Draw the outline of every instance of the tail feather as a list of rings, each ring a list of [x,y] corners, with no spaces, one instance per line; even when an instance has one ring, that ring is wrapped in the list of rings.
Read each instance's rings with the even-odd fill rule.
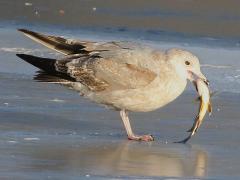
[[[16,54],[17,56],[25,61],[42,70],[50,73],[56,72],[56,71],[55,67],[56,59],[45,58],[39,57],[34,56],[25,54]]]
[[[66,55],[82,53],[84,54],[89,52],[85,50],[85,46],[80,43],[76,42],[69,42],[68,40],[61,37],[51,36],[44,35],[36,32],[31,31],[24,29],[18,29],[18,30],[31,39],[49,48],[59,52]]]
[[[34,79],[39,81],[46,82],[55,82],[72,81],[70,82],[77,81],[69,75],[66,71],[61,71],[61,72],[56,69],[56,59],[45,58],[39,57],[34,56],[25,54],[16,54],[17,56],[25,61],[42,70],[38,72],[38,76],[37,74]]]
[[[37,71],[37,73],[34,77],[34,81],[35,80],[39,82],[43,82],[54,83],[64,84],[73,82],[74,80],[70,78],[70,77],[63,74],[55,74],[55,75],[39,70],[41,71]]]

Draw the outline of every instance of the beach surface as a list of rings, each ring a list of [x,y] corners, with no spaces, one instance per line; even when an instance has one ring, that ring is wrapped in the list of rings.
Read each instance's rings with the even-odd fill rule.
[[[239,109],[240,101],[240,55],[238,39],[239,35],[226,31],[227,34],[216,32],[217,36],[212,36],[214,31],[197,32],[193,29],[192,33],[183,36],[177,32],[165,31],[161,32],[157,27],[152,27],[153,31],[146,30],[136,25],[132,28],[127,25],[123,28],[117,27],[115,23],[105,25],[112,28],[101,28],[99,24],[90,23],[83,27],[77,27],[67,23],[65,18],[63,24],[53,24],[54,18],[47,21],[43,19],[38,23],[33,23],[35,15],[26,15],[25,22],[9,15],[0,22],[0,160],[0,179],[81,179],[85,178],[98,179],[212,179],[240,179],[240,130],[240,113]],[[33,78],[36,73],[37,69],[17,58],[15,53],[25,53],[47,57],[59,57],[61,56],[29,40],[16,30],[18,28],[26,28],[45,33],[79,39],[99,41],[124,40],[140,42],[158,49],[168,49],[174,47],[186,49],[192,52],[198,56],[202,65],[202,71],[209,78],[211,90],[217,92],[212,98],[213,112],[211,117],[206,116],[203,124],[196,135],[186,144],[175,144],[174,141],[182,140],[188,135],[187,130],[191,127],[198,110],[197,93],[190,83],[184,93],[175,101],[156,111],[145,113],[130,113],[130,117],[134,131],[139,134],[152,134],[155,138],[155,142],[138,142],[128,141],[118,112],[106,108],[95,104],[80,96],[75,92],[62,86],[45,83],[34,82]],[[26,9],[32,5],[20,1]],[[2,4],[9,8],[8,2],[3,0]],[[44,5],[40,5],[38,9],[44,10]],[[238,12],[233,16],[238,18]],[[187,16],[195,18],[192,14]],[[126,10],[131,11],[131,6]],[[15,16],[20,12],[16,11]],[[19,9],[18,4],[15,8]]]

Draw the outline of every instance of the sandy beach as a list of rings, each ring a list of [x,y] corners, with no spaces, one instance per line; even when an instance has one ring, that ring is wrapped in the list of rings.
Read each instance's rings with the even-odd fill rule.
[[[206,117],[205,121],[198,134],[186,145],[172,143],[187,136],[186,130],[191,126],[193,119],[197,112],[198,103],[194,102],[196,95],[191,84],[184,94],[171,104],[157,111],[146,113],[130,113],[136,133],[151,133],[155,136],[156,141],[149,143],[130,142],[126,140],[126,135],[119,117],[118,113],[92,103],[81,97],[75,92],[60,86],[35,82],[31,79],[35,73],[36,69],[15,57],[16,51],[33,51],[51,56],[47,50],[40,46],[32,47],[31,41],[25,39],[14,30],[1,32],[6,39],[17,37],[14,44],[1,49],[0,74],[1,79],[0,94],[0,111],[1,123],[0,130],[1,136],[0,140],[1,146],[0,150],[1,154],[0,174],[1,178],[14,178],[31,179],[36,177],[45,178],[63,178],[71,177],[75,179],[82,177],[134,178],[149,177],[153,178],[164,177],[189,178],[193,177],[210,178],[235,178],[240,176],[238,169],[240,160],[239,151],[239,106],[240,94],[233,92],[227,92],[227,87],[222,91],[216,88],[221,85],[214,81],[215,76],[209,76],[215,71],[208,67],[204,68],[213,85],[219,92],[213,98],[213,114],[210,118]],[[194,49],[201,49],[201,47],[190,47]],[[22,40],[29,42],[23,45]],[[210,52],[206,56],[212,56]],[[228,50],[229,56],[232,51]]]
[[[64,20],[65,26],[52,24],[53,18],[49,23],[43,20],[43,24],[33,24],[29,19],[24,23],[15,18],[14,22],[2,16],[5,20],[0,22],[0,160],[0,179],[81,179],[85,178],[98,179],[210,179],[240,179],[240,145],[239,141],[240,133],[239,109],[240,95],[240,54],[238,43],[238,34],[226,35],[231,32],[219,34],[215,37],[211,35],[214,31],[209,34],[193,31],[191,35],[185,37],[166,33],[161,34],[158,30],[151,32],[143,30],[138,26],[122,29],[102,29],[91,23],[96,28],[89,28],[89,24],[85,27],[77,27],[67,24]],[[49,34],[66,36],[71,38],[95,40],[95,41],[128,40],[143,43],[161,49],[167,49],[173,47],[186,49],[196,54],[200,59],[203,71],[211,82],[211,90],[218,92],[212,97],[213,113],[211,117],[206,116],[204,123],[196,135],[186,145],[173,143],[174,141],[181,140],[189,134],[185,131],[190,128],[198,109],[198,103],[193,100],[198,96],[190,83],[184,93],[175,101],[163,108],[149,113],[129,113],[135,131],[140,134],[149,133],[155,137],[155,142],[136,142],[128,141],[121,121],[118,112],[97,105],[81,97],[75,92],[64,87],[51,84],[35,82],[32,78],[36,73],[37,69],[17,58],[15,53],[25,53],[49,57],[60,57],[55,53],[50,51],[26,38],[16,31],[17,28],[27,28]]]

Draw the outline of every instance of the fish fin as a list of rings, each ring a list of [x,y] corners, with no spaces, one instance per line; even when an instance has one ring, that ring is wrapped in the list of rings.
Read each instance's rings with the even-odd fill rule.
[[[185,144],[191,139],[192,135],[190,134],[187,138],[183,139],[184,140],[173,142],[176,143],[180,143]]]
[[[208,104],[208,107],[209,117],[212,113],[212,106],[210,101]]]
[[[200,98],[202,97],[198,96],[194,101],[196,102],[200,101]]]
[[[210,97],[211,97],[219,93],[218,91],[214,91],[210,93]]]

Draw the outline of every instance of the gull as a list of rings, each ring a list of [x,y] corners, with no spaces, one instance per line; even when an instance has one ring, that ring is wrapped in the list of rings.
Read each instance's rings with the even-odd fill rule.
[[[85,97],[96,103],[101,104],[119,111],[129,140],[146,141],[154,141],[153,136],[149,134],[145,135],[140,135],[134,134],[128,116],[128,112],[147,112],[155,110],[162,107],[175,100],[184,90],[187,84],[187,79],[195,84],[199,78],[208,84],[208,79],[201,73],[199,59],[195,55],[188,51],[175,48],[164,51],[144,46],[138,43],[134,43],[122,41],[101,42],[83,41],[54,36],[46,35],[24,29],[19,29],[23,34],[35,41],[51,49],[63,54],[63,57],[58,59],[45,58],[24,54],[17,54],[17,56],[41,70],[34,79],[41,82],[49,82],[63,85],[75,90]]]

